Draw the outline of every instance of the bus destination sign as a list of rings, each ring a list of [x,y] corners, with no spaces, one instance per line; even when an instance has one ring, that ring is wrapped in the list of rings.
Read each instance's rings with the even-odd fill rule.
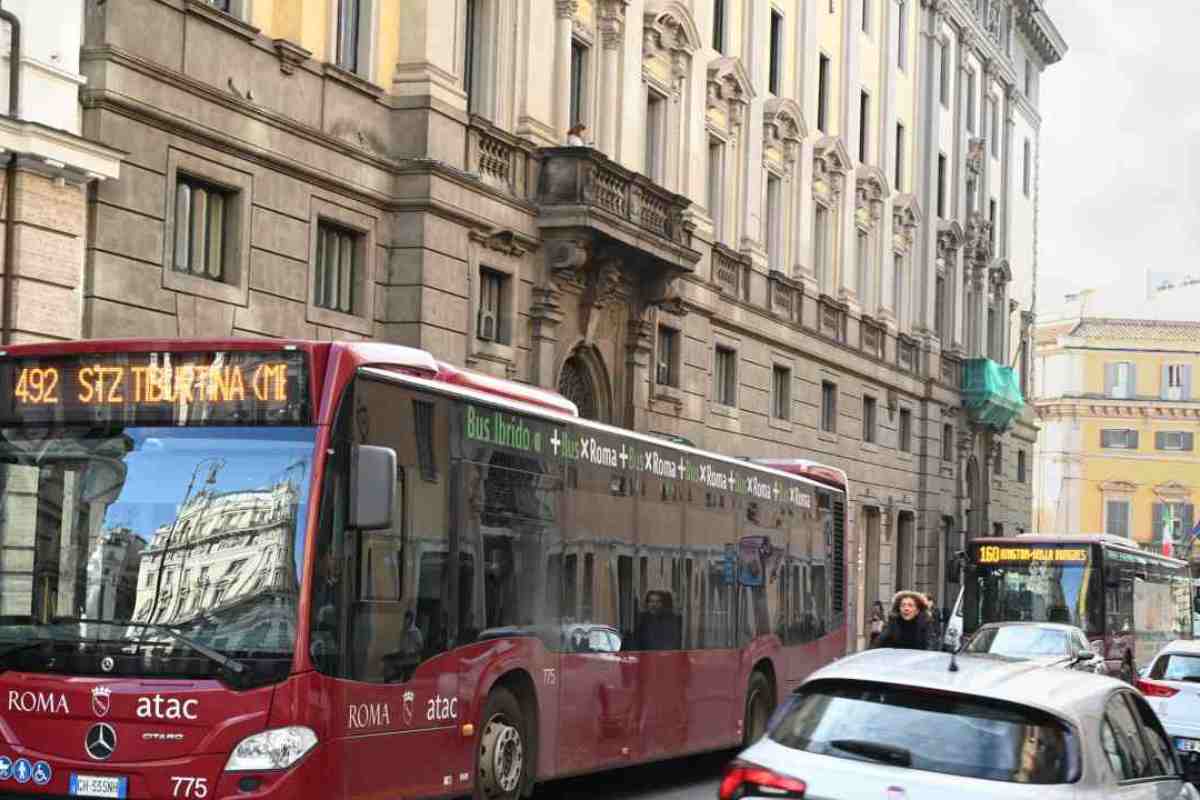
[[[0,420],[6,424],[25,422],[80,422],[236,424],[304,424],[307,420],[307,378],[303,354],[295,352],[270,352],[229,351],[200,353],[138,353],[86,354],[17,360],[0,364]]]
[[[979,548],[978,564],[1039,562],[1044,563],[1082,563],[1088,561],[1089,552],[1087,547],[1058,547],[1054,546],[1036,547],[1012,547],[992,545],[984,545]]]

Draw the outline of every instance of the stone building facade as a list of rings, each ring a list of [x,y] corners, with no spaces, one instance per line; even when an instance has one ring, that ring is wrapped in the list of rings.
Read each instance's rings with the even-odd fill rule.
[[[120,180],[100,183],[90,195],[78,334],[85,336],[271,336],[380,339],[425,348],[447,360],[564,392],[593,419],[686,438],[704,448],[745,457],[807,457],[839,466],[850,474],[853,607],[858,615],[902,584],[946,595],[947,561],[964,537],[1028,527],[1032,500],[1023,467],[1037,432],[1029,413],[984,417],[998,397],[962,389],[982,367],[1024,363],[1035,287],[1038,87],[1043,71],[1066,52],[1063,40],[1035,0],[571,0],[86,0],[81,93],[84,134],[102,146],[125,151]],[[573,123],[583,123],[582,146],[564,146]],[[48,324],[30,336],[61,335]]]

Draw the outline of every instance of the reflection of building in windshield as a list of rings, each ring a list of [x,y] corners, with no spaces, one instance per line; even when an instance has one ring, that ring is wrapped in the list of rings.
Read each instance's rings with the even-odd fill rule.
[[[272,592],[296,593],[297,589],[293,563],[292,542],[298,503],[297,489],[286,480],[266,489],[223,493],[204,489],[188,500],[175,520],[158,528],[149,547],[142,550],[134,621],[177,624],[235,604],[249,596]]]
[[[109,619],[128,619],[134,610],[136,578],[138,565],[146,543],[129,528],[124,526],[114,526],[102,530],[94,542],[87,561],[86,600],[86,615],[92,618]]]

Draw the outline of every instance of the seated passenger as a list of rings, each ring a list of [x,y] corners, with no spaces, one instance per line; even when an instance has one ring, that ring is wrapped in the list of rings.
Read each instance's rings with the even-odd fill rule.
[[[680,617],[674,613],[671,594],[661,590],[650,590],[646,596],[646,609],[639,617],[635,633],[633,650],[675,650],[682,648],[682,627]]]

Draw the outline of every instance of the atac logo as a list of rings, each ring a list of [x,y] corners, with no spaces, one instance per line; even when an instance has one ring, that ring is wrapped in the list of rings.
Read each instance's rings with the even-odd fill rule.
[[[91,691],[91,705],[95,716],[101,718],[107,716],[111,707],[111,690],[104,686],[96,686]]]
[[[403,721],[405,726],[411,726],[413,718],[413,707],[415,696],[414,691],[405,691],[402,698],[403,703],[402,708]]]

